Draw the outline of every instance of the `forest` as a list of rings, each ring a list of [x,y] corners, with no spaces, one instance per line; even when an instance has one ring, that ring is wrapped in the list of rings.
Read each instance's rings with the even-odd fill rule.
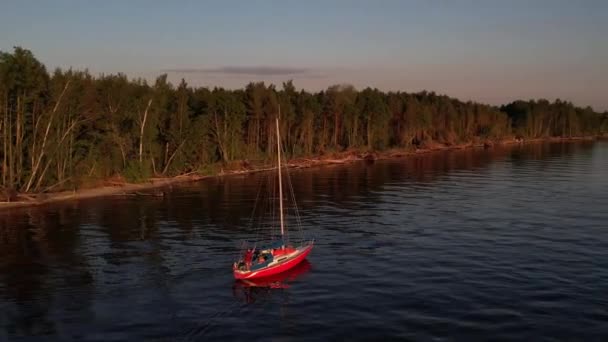
[[[335,85],[316,93],[296,88],[290,80],[278,87],[260,82],[247,84],[243,89],[234,90],[189,86],[183,79],[177,86],[168,82],[166,73],[150,84],[145,79],[130,79],[123,74],[93,76],[87,71],[57,69],[51,72],[27,49],[17,47],[11,52],[0,52],[0,187],[26,193],[37,193],[94,186],[98,181],[120,176],[130,182],[141,182],[153,177],[166,177],[189,173],[213,174],[219,166],[242,161],[273,159],[275,142],[274,121],[280,111],[281,137],[287,157],[315,156],[347,150],[379,151],[392,148],[415,149],[434,144],[453,145],[479,141],[497,141],[519,137],[524,139],[556,137],[598,136],[608,134],[608,112],[598,113],[589,107],[580,108],[567,101],[521,100],[499,107],[456,99],[426,91],[416,93],[386,92],[370,88],[358,90],[348,85]]]

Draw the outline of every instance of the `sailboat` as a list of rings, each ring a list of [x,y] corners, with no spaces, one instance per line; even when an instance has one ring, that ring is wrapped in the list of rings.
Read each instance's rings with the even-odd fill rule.
[[[233,263],[233,274],[236,279],[249,279],[270,277],[292,269],[303,261],[311,251],[314,245],[314,239],[302,239],[297,243],[291,243],[286,230],[283,186],[281,156],[281,148],[279,126],[279,120],[277,116],[276,122],[277,158],[278,195],[279,202],[280,238],[267,244],[261,244],[258,248],[257,243],[250,248],[245,246],[242,250],[237,261]],[[297,221],[299,225],[299,217],[293,194],[293,189],[291,189],[291,197],[296,207]],[[286,172],[289,186],[291,187],[288,172]]]

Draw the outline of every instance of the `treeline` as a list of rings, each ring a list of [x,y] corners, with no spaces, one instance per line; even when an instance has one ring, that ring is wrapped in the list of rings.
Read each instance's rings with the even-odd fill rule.
[[[141,79],[129,80],[124,74],[93,76],[86,71],[56,70],[50,74],[28,49],[15,48],[13,52],[0,52],[0,154],[2,187],[27,192],[35,192],[80,187],[93,181],[120,175],[132,181],[145,179],[152,176],[173,175],[191,172],[209,172],[214,165],[239,160],[256,160],[272,158],[275,144],[274,121],[280,110],[282,139],[287,154],[294,156],[314,155],[353,148],[374,150],[421,147],[431,143],[454,144],[515,136],[532,137],[595,135],[608,132],[608,114],[575,107],[569,102],[518,101],[500,108],[472,102],[466,102],[425,91],[419,93],[385,92],[369,88],[358,91],[351,86],[337,85],[317,93],[296,89],[290,80],[280,88],[262,83],[250,83],[244,89],[232,90],[217,88],[191,87],[183,80],[176,87],[168,82],[166,75],[160,75],[152,85]]]
[[[594,112],[591,107],[582,108],[576,107],[571,103],[558,100],[552,103],[546,100],[542,99],[537,101],[516,101],[512,103],[501,107],[501,110],[508,115],[515,129],[514,132],[523,137],[533,138],[552,137],[574,137],[592,135],[600,135],[608,132],[608,112],[602,114]]]

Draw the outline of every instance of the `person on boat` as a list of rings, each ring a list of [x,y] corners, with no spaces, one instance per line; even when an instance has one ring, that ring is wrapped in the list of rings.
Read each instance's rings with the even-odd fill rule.
[[[248,268],[251,264],[253,259],[253,253],[254,253],[252,249],[247,249],[247,250],[244,257],[244,261]]]

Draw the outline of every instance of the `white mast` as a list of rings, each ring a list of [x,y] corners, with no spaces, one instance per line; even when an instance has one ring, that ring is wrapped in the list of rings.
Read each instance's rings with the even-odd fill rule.
[[[279,201],[280,217],[281,237],[283,240],[284,234],[284,227],[283,204],[283,193],[282,188],[281,165],[281,154],[280,141],[279,124],[279,120],[277,116],[276,121],[276,127],[277,143],[278,165],[278,173],[279,193],[279,197],[280,203]],[[280,105],[279,107],[279,117],[280,115]]]

